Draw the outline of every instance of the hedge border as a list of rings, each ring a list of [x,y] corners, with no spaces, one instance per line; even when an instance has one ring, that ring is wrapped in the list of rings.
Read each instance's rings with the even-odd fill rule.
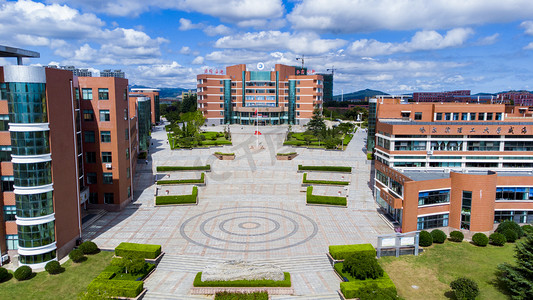
[[[198,188],[195,186],[193,186],[192,194],[188,195],[172,195],[160,196],[156,196],[155,202],[156,206],[161,205],[185,204],[187,204],[197,203],[198,192]]]
[[[182,171],[197,170],[201,171],[202,170],[209,171],[212,169],[211,168],[210,164],[208,164],[204,166],[158,166],[156,167],[156,171],[160,172],[169,171]]]
[[[309,204],[318,204],[329,205],[342,206],[346,207],[347,205],[347,201],[346,197],[330,196],[325,196],[313,195],[312,193],[313,189],[312,185],[307,187],[306,198],[306,203]]]
[[[291,287],[291,280],[290,273],[284,271],[284,280],[280,281],[268,280],[245,280],[223,281],[201,281],[202,272],[198,272],[194,280],[193,285],[195,287]]]
[[[97,279],[99,278],[92,280],[87,289],[89,292],[96,291],[106,292],[109,296],[120,297],[136,298],[140,294],[141,294],[144,288],[144,281],[116,280]]]
[[[363,244],[341,245],[329,245],[329,254],[336,260],[343,260],[355,252],[359,252],[370,255],[375,257],[378,254],[372,244],[366,243],[368,244]]]
[[[298,165],[298,171],[320,171],[339,172],[349,173],[353,172],[351,167],[341,166],[310,166]]]
[[[337,181],[319,180],[307,180],[307,173],[304,173],[303,176],[303,184],[315,184],[334,185],[340,185],[345,186],[350,184],[350,182],[348,181]]]
[[[218,152],[214,152],[214,155],[230,156],[234,156],[236,154],[234,153],[228,153]]]
[[[154,259],[158,257],[161,253],[161,245],[145,244],[132,243],[122,242],[115,249],[115,255],[122,257],[125,255],[130,254],[136,255],[137,254],[141,254],[143,258],[148,259]]]
[[[340,288],[341,292],[346,299],[356,298],[357,293],[359,290],[367,285],[375,284],[382,289],[394,291],[395,294],[397,294],[397,290],[395,284],[390,278],[388,274],[384,271],[383,277],[375,279],[358,280],[354,281],[342,282],[340,284]]]
[[[298,153],[296,152],[291,152],[287,153],[278,153],[275,155],[282,156],[286,156],[295,155]]]
[[[158,180],[157,183],[158,185],[162,185],[181,184],[201,184],[205,183],[205,173],[201,173],[200,179],[190,179],[170,180]]]

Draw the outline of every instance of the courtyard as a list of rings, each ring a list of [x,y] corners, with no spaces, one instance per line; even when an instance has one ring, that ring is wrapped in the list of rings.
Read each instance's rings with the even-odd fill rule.
[[[188,295],[195,274],[211,263],[237,259],[278,264],[284,271],[291,272],[295,293],[319,299],[338,299],[339,282],[326,256],[329,245],[364,243],[377,243],[376,235],[393,233],[376,211],[369,184],[371,164],[367,161],[364,142],[366,134],[359,130],[345,151],[329,151],[321,149],[292,148],[282,145],[287,131],[287,126],[258,127],[262,135],[254,136],[255,126],[232,126],[230,128],[233,145],[213,148],[186,150],[170,150],[163,125],[156,127],[152,133],[149,161],[139,161],[135,178],[134,202],[120,212],[108,213],[84,230],[84,239],[92,239],[102,248],[114,248],[121,242],[160,244],[166,253],[157,270],[145,283],[149,291],[144,299],[202,299],[201,296]],[[206,185],[198,188],[199,198],[198,205],[154,207],[155,179],[165,176],[166,172],[155,173],[156,166],[189,166],[211,164],[211,172],[206,173]],[[345,176],[350,182],[350,186],[316,186],[313,194],[347,196],[348,207],[307,206],[302,181],[303,174],[297,172],[299,164],[314,165],[352,166],[352,173]],[[172,194],[190,193],[191,185],[163,187]],[[300,154],[292,161],[276,161],[276,153],[285,153],[295,151]],[[235,160],[219,160],[212,155],[215,151],[236,153]],[[171,178],[199,178],[199,172],[172,172]],[[339,179],[337,174],[312,172],[309,178]],[[224,131],[221,126],[205,128],[210,131]],[[278,296],[272,299],[291,299]]]

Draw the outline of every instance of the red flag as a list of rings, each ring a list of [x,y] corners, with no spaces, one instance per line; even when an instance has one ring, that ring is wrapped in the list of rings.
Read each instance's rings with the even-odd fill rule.
[[[261,135],[263,134],[259,131],[255,131],[254,134],[255,135]]]

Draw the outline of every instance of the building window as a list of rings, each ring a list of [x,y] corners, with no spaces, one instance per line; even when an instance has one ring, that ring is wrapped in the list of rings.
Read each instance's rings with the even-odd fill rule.
[[[470,120],[476,120],[476,113],[470,113]]]
[[[111,172],[104,172],[103,175],[103,184],[113,184],[113,176]]]
[[[422,112],[415,112],[414,119],[417,120],[422,120]]]
[[[114,204],[114,194],[112,193],[104,193],[104,203],[107,204]]]
[[[87,179],[87,184],[97,184],[97,174],[94,172],[88,172],[86,173]]]
[[[89,193],[89,200],[88,200],[90,204],[98,204],[98,193],[94,193],[93,192]]]
[[[11,146],[0,146],[0,162],[7,162],[11,161],[11,156],[12,150]]]
[[[436,113],[436,120],[438,121],[442,120],[442,113]]]
[[[129,148],[126,148],[126,159],[129,159],[130,157],[130,155]]]
[[[91,88],[82,88],[82,99],[85,100],[91,100],[93,99],[92,90]]]
[[[445,116],[445,120],[451,120],[451,113],[445,113],[444,116]]]
[[[98,99],[101,100],[107,100],[109,99],[109,95],[108,88],[99,88],[98,91]]]
[[[84,138],[86,143],[94,143],[95,141],[95,132],[93,131],[84,131]]]
[[[124,109],[124,120],[128,120],[128,110],[126,109]]]
[[[127,87],[124,91],[123,97],[126,102],[128,99],[128,92]]]
[[[496,117],[495,120],[502,120],[502,113],[496,113]]]
[[[16,206],[12,205],[7,205],[5,206],[4,207],[4,221],[15,221],[16,219]]]
[[[101,142],[104,143],[110,143],[111,141],[111,132],[109,131],[102,131],[101,134]]]
[[[493,113],[487,113],[486,116],[486,120],[493,120]]]
[[[19,237],[19,247],[24,247],[28,248],[39,247],[44,246],[50,244],[55,241],[55,223],[56,222],[52,221],[47,223],[35,225],[18,225],[17,229]]]
[[[112,161],[112,152],[102,152],[102,163],[111,163]]]
[[[128,166],[127,171],[127,178],[130,178],[130,169]]]
[[[9,127],[8,125],[9,121],[9,115],[5,114],[4,115],[0,115],[0,131],[8,131]]]
[[[529,201],[533,200],[533,187],[497,187],[496,192],[496,201],[506,201],[529,200]]]
[[[436,204],[449,203],[449,199],[450,191],[449,189],[445,190],[430,191],[424,192],[419,192],[419,197],[418,204],[419,206]]]
[[[224,113],[225,112],[221,111],[219,112],[222,117],[224,114]]]
[[[108,110],[100,110],[99,113],[100,117],[100,121],[110,121],[110,111]]]
[[[6,239],[7,247],[8,250],[17,250],[18,248],[18,235],[6,235]]]
[[[126,128],[125,131],[125,140],[129,140],[129,129]]]
[[[513,221],[517,223],[533,223],[533,211],[495,211],[494,223],[499,223],[505,221]]]
[[[127,191],[128,193],[128,198],[131,197],[131,186],[129,186]]]
[[[417,230],[423,230],[433,228],[442,227],[446,227],[448,226],[448,222],[449,214],[441,214],[439,215],[435,215],[420,217],[418,217],[417,222]]]
[[[461,116],[461,120],[466,121],[468,120],[468,113],[462,113]]]
[[[295,105],[298,107],[296,108],[300,108],[300,104]]]
[[[14,176],[1,176],[2,186],[2,191],[5,192],[14,191]]]
[[[94,111],[92,110],[83,110],[83,117],[84,121],[94,121]]]
[[[461,229],[465,229],[469,230],[470,228],[471,209],[472,203],[472,192],[470,191],[463,191],[462,194],[461,218]]]
[[[89,163],[96,163],[96,152],[86,152],[86,162]],[[94,134],[93,137],[94,139]]]

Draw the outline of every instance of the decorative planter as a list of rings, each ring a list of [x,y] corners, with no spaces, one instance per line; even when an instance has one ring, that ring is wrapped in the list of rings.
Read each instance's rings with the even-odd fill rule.
[[[229,155],[223,154],[212,154],[215,156],[220,160],[233,160],[235,159],[235,155],[233,154]]]
[[[295,158],[295,157],[299,155],[296,152],[295,154],[285,155],[281,155],[277,154],[276,157],[277,160],[291,160]]]

